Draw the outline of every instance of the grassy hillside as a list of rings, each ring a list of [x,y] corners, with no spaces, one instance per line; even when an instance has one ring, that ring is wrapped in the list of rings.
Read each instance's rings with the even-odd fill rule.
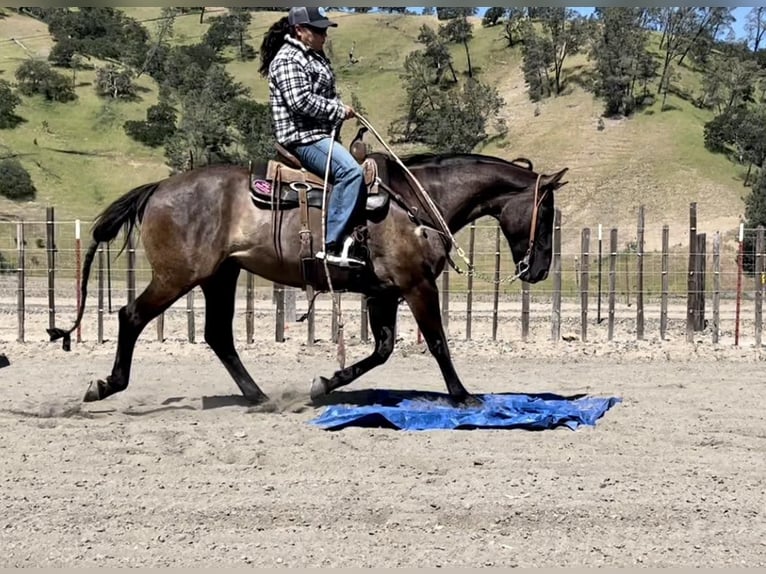
[[[570,242],[576,241],[581,225],[620,226],[623,242],[635,235],[637,206],[646,205],[649,247],[659,244],[661,224],[671,224],[671,243],[684,242],[690,201],[699,202],[700,231],[734,231],[743,209],[742,169],[703,149],[702,125],[713,116],[672,95],[668,99],[669,111],[661,111],[658,103],[629,120],[605,121],[605,130],[596,129],[603,105],[573,82],[566,95],[537,104],[528,100],[520,67],[520,52],[506,48],[500,27],[483,29],[477,19],[471,49],[473,64],[481,70],[482,77],[498,85],[506,103],[504,112],[509,128],[508,142],[490,145],[480,151],[508,158],[523,156],[531,158],[539,169],[550,171],[569,166],[569,183],[559,197]],[[30,172],[39,191],[37,202],[19,205],[0,199],[0,216],[40,217],[46,205],[55,205],[60,218],[89,218],[128,188],[166,175],[163,153],[129,140],[121,128],[126,119],[144,119],[145,109],[157,100],[157,87],[150,78],[141,77],[141,102],[106,102],[95,95],[92,84],[94,71],[77,72],[77,103],[47,104],[38,98],[26,98],[16,112],[26,120],[18,129],[0,131],[0,155],[15,153]],[[330,32],[332,54],[343,95],[349,100],[352,92],[360,98],[370,120],[385,138],[390,122],[399,114],[403,96],[398,77],[406,54],[416,47],[417,30],[424,22],[436,27],[436,17],[333,13],[341,25]],[[9,11],[0,21],[0,77],[13,81],[14,70],[25,58],[45,56],[52,45],[45,24]],[[256,99],[265,100],[267,84],[257,73],[257,61],[241,62],[232,59],[227,68],[249,88]],[[177,18],[174,42],[197,42],[208,27],[194,14]],[[251,44],[258,46],[265,31],[281,14],[255,12],[251,28]],[[689,93],[699,89],[699,74],[683,68],[678,91]],[[125,8],[126,13],[143,21],[159,16],[160,8]],[[585,71],[591,65],[582,54],[567,62],[568,71]],[[465,55],[461,45],[453,48],[457,69],[465,70]],[[348,65],[348,53],[353,45],[358,64]],[[349,136],[355,128],[349,124],[346,129]]]

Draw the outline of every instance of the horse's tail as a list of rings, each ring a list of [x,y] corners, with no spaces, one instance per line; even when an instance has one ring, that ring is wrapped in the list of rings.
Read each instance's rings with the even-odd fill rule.
[[[96,219],[92,233],[93,238],[87,252],[83,263],[81,293],[81,300],[76,320],[71,329],[65,330],[56,327],[47,329],[51,342],[63,338],[62,346],[65,351],[69,351],[71,347],[71,334],[79,325],[83,316],[87,294],[87,285],[92,264],[100,243],[113,241],[123,226],[127,226],[127,236],[131,233],[136,224],[141,220],[147,201],[159,186],[160,182],[155,182],[137,187],[127,193],[108,206]]]
[[[116,238],[122,226],[127,226],[128,236],[136,224],[141,220],[147,201],[159,186],[161,182],[154,182],[137,187],[120,197],[104,210],[96,219],[92,233],[95,242],[109,242]]]

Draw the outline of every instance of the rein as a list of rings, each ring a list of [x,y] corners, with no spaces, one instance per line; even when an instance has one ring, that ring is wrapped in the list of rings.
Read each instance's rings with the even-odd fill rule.
[[[356,116],[362,124],[370,130],[399,165],[415,184],[416,189],[433,213],[435,219],[441,229],[424,224],[420,219],[405,203],[403,198],[386,184],[378,180],[379,184],[405,209],[411,220],[421,226],[431,228],[444,238],[447,247],[453,246],[468,268],[468,275],[493,282],[495,278],[477,272],[473,264],[467,257],[464,250],[460,247],[443,218],[438,208],[420,183],[373,127],[364,117],[357,113]],[[539,173],[536,181],[529,242],[527,251],[523,259],[518,265],[519,271],[499,281],[500,284],[514,282],[529,270],[529,260],[534,247],[539,207],[547,195],[548,190],[540,196],[539,187],[542,174]],[[467,273],[458,266],[450,255],[447,248],[446,258],[451,267],[460,275]]]
[[[449,238],[451,244],[456,250],[458,254],[470,268],[472,264],[465,255],[465,251],[459,246],[456,239],[449,229],[439,210],[424,188],[406,166],[387,144],[370,123],[362,115],[356,114],[359,121],[372,132],[397,163],[412,180],[415,184],[418,191],[425,202],[433,213],[431,214],[437,222],[441,229],[439,231]],[[451,263],[458,273],[464,273],[460,270]]]

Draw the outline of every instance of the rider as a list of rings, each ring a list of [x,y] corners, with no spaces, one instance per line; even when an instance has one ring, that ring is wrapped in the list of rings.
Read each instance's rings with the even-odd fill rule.
[[[324,175],[332,142],[331,133],[334,126],[338,134],[343,120],[355,117],[355,110],[341,101],[337,94],[335,76],[330,63],[323,50],[328,27],[337,27],[337,23],[328,19],[319,7],[294,7],[268,30],[261,45],[261,76],[268,76],[270,94],[269,98],[276,141],[296,155],[304,167],[314,173]],[[348,229],[365,198],[364,176],[361,167],[347,150],[336,142],[333,146],[330,180],[334,184],[327,208],[326,251],[317,253],[316,257],[343,267],[364,265],[363,261],[352,256],[350,252],[353,242]]]

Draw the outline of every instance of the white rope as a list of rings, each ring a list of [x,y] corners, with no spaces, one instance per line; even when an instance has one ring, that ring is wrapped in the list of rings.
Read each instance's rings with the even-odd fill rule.
[[[330,145],[325,172],[323,192],[321,221],[322,235],[322,250],[324,254],[323,261],[329,292],[332,298],[333,304],[333,312],[337,314],[338,320],[338,360],[341,370],[345,365],[345,352],[343,338],[344,329],[342,313],[339,300],[337,302],[334,292],[327,260],[326,233],[326,212],[328,188],[333,148],[334,146],[337,127],[334,127],[330,135]]]
[[[322,250],[325,255],[323,259],[324,267],[331,295],[333,294],[333,289],[328,266],[326,259],[326,210],[328,186],[333,147],[336,133],[336,128],[333,128],[330,135],[330,147],[326,164],[324,181],[321,218],[322,240],[321,238]]]

